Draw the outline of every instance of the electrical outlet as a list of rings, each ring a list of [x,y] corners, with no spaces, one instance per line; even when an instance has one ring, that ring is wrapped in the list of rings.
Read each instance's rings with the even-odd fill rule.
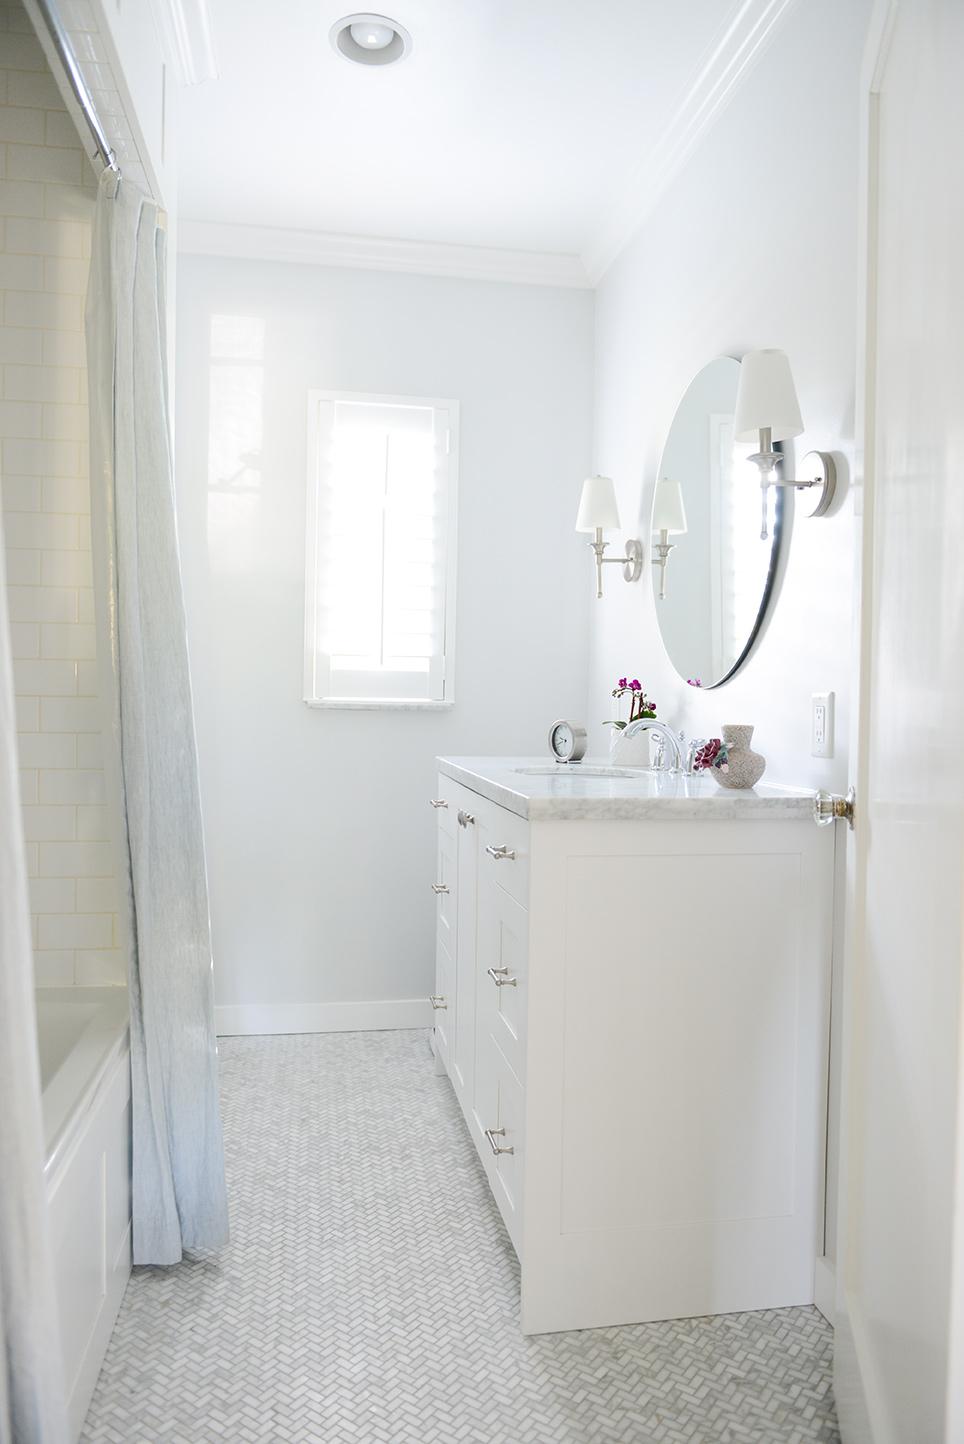
[[[821,694],[813,694],[811,716],[811,756],[823,758],[832,758],[834,750],[834,692]]]

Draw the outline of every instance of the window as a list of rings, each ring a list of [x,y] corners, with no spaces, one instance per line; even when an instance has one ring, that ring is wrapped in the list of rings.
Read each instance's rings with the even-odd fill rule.
[[[309,396],[305,700],[312,705],[426,707],[449,705],[453,701],[458,402],[313,391]]]

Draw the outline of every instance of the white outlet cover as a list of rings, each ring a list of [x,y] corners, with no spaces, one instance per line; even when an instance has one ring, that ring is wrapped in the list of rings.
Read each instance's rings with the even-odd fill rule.
[[[834,692],[813,695],[811,701],[811,755],[820,758],[832,758],[834,751]]]

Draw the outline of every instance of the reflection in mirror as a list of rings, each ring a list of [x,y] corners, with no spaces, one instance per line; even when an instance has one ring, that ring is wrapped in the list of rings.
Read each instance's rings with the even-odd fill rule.
[[[679,405],[660,459],[652,516],[652,578],[659,628],[669,657],[681,677],[704,687],[716,686],[731,677],[748,655],[761,627],[772,592],[781,543],[783,494],[773,487],[769,493],[769,539],[760,539],[760,477],[749,457],[755,445],[734,442],[734,413],[741,363],[727,356],[708,363],[693,380]]]

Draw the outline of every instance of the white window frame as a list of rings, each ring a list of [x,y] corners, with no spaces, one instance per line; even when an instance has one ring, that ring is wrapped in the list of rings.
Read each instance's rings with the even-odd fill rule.
[[[307,396],[307,489],[305,627],[303,701],[311,708],[351,710],[444,710],[454,706],[459,464],[459,402],[451,399],[312,389]],[[447,488],[445,547],[445,594],[443,631],[442,696],[438,698],[328,698],[318,695],[317,679],[318,645],[318,541],[320,430],[320,408],[323,403],[344,403],[431,408],[448,413]]]

